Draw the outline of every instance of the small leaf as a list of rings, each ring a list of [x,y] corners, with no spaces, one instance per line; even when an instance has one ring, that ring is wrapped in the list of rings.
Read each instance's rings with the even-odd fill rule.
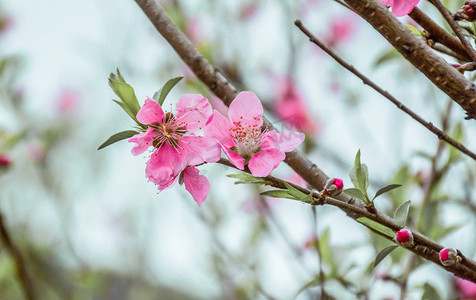
[[[131,137],[139,133],[139,132],[132,130],[127,130],[125,131],[119,132],[113,135],[107,139],[104,143],[99,146],[97,150],[100,150],[108,146],[117,142]]]
[[[434,287],[427,283],[425,283],[423,289],[424,287],[424,292],[422,296],[422,300],[440,300],[441,298],[439,294],[434,288]]]
[[[405,226],[406,224],[408,214],[411,201],[409,200],[399,206],[396,210],[394,214],[394,222],[399,225],[401,226]]]
[[[388,62],[402,57],[400,53],[392,47],[386,51],[378,56],[376,61],[375,61],[373,65],[375,68],[380,66]]]
[[[394,233],[391,229],[385,226],[365,217],[361,217],[356,220],[365,226],[387,237],[391,239],[393,239],[395,234]]]
[[[352,169],[349,174],[351,180],[355,188],[359,189],[361,191],[365,198],[365,203],[367,203],[371,201],[367,198],[369,198],[367,194],[367,189],[369,184],[368,175],[368,169],[366,165],[365,164],[361,164],[360,157],[360,150],[359,150],[356,155],[354,163],[354,167]]]
[[[160,95],[157,100],[161,107],[165,99],[174,86],[181,80],[185,77],[182,76],[180,77],[176,77],[169,80],[165,83],[160,92]]]
[[[337,271],[337,264],[336,264],[333,256],[333,252],[330,246],[329,237],[329,228],[326,228],[322,234],[319,239],[319,251],[320,249],[322,259],[334,270]]]
[[[292,186],[286,182],[284,182],[285,185],[288,190],[288,193],[292,195],[297,199],[302,199],[307,197],[308,196],[307,194],[300,191]]]
[[[378,190],[372,200],[372,201],[379,196],[392,190],[397,188],[401,186],[400,184],[390,184]]]
[[[268,191],[267,191],[260,193],[260,195],[265,196],[277,198],[283,198],[295,200],[299,200],[296,197],[290,194],[289,194],[287,190],[270,190]]]
[[[375,259],[374,266],[374,268],[388,255],[395,249],[399,246],[397,245],[392,245],[390,246],[385,248],[379,252]]]
[[[460,143],[463,141],[463,131],[462,124],[458,123],[451,133],[451,137],[456,141]],[[461,152],[456,148],[452,146],[449,146],[449,154],[448,163],[452,163],[453,162],[460,156]]]
[[[356,188],[348,188],[350,189],[345,189],[343,192],[348,195],[355,198],[360,200],[367,204],[368,204],[368,202],[367,200],[360,190]]]
[[[236,181],[235,184],[265,184],[267,183],[266,180],[260,177],[255,177],[250,174],[243,173],[241,174],[229,174],[225,176],[232,178],[239,179],[239,181]]]
[[[140,106],[136,96],[133,88],[126,82],[122,76],[119,71],[117,76],[111,73],[109,77],[109,84],[115,93],[129,109],[132,114],[136,116],[138,111],[140,110]]]
[[[424,36],[424,33],[421,31],[417,29],[411,25],[407,24],[406,27],[411,30],[413,34],[414,33],[417,36]]]

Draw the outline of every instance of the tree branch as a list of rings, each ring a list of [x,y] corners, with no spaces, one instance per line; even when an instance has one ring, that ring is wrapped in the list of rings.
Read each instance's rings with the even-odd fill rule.
[[[345,61],[313,35],[309,31],[302,23],[300,20],[296,20],[295,24],[305,35],[309,37],[309,40],[318,46],[341,65],[363,81],[363,83],[369,86],[396,105],[400,109],[429,130],[436,135],[439,139],[444,141],[451,145],[474,160],[476,160],[476,154],[472,152],[463,145],[457,142],[431,123],[426,121],[417,114],[404,105],[389,93],[381,88],[376,84]]]
[[[416,36],[407,28],[382,4],[377,0],[344,0],[350,7],[371,25],[386,39],[411,63],[429,79],[441,90],[466,110],[467,115],[467,119],[476,118],[476,86],[437,54],[420,38]]]
[[[314,201],[310,205],[331,205],[346,210],[351,211],[355,214],[356,218],[365,217],[389,228],[396,232],[404,228],[404,227],[397,224],[387,216],[378,212],[373,213],[363,208],[357,206],[352,203],[356,200],[348,202],[350,203],[343,202],[335,198],[323,196],[321,193],[315,192],[270,175],[263,178],[267,181],[266,185],[281,189],[287,189],[286,184],[290,185],[300,191],[308,195],[312,195]],[[439,251],[444,247],[417,232],[412,230],[414,241],[414,245],[406,248],[419,256],[432,262],[461,278],[469,280],[476,283],[476,262],[468,259],[458,251],[458,253],[462,258],[461,262],[449,267],[442,266],[439,259]],[[217,163],[239,170],[235,166],[225,159],[220,159]],[[245,170],[240,170],[252,174],[246,167]]]
[[[470,56],[472,61],[476,63],[476,52],[465,37],[464,36],[457,23],[450,14],[444,5],[438,0],[429,0],[438,10],[442,15],[448,23],[465,48],[467,52]]]
[[[428,32],[433,40],[442,44],[456,53],[464,59],[470,62],[471,57],[465,48],[460,41],[451,35],[443,28],[436,23],[427,15],[416,6],[409,15],[412,19]]]
[[[15,262],[17,274],[23,288],[26,298],[30,300],[37,299],[33,282],[26,270],[26,265],[24,260],[19,251],[13,243],[9,233],[6,227],[3,218],[3,216],[0,212],[0,238],[2,242],[13,258]]]

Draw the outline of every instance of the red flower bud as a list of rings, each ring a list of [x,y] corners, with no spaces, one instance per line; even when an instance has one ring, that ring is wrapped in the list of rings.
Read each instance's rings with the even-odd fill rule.
[[[453,265],[461,260],[461,258],[457,255],[457,251],[455,249],[451,248],[443,248],[439,253],[440,262],[445,266],[449,266]]]
[[[398,231],[395,237],[395,241],[400,245],[405,247],[409,247],[413,246],[414,243],[413,236],[410,230],[404,228],[403,230]]]
[[[342,179],[336,178],[331,178],[326,181],[323,191],[321,193],[333,196],[338,196],[342,191],[343,187],[343,183]]]

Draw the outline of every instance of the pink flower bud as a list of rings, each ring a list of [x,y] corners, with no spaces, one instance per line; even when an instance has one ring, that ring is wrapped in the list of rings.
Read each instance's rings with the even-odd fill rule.
[[[0,168],[6,168],[10,166],[11,165],[11,161],[10,157],[6,154],[0,154]]]
[[[332,196],[338,196],[342,191],[343,187],[343,183],[342,179],[336,178],[331,178],[326,181],[323,191],[321,192]]]
[[[469,0],[467,1],[466,1],[462,8],[456,13],[456,19],[464,19],[468,21],[472,22],[476,20],[476,1],[474,0]]]
[[[400,245],[404,247],[409,247],[413,246],[414,242],[412,232],[409,230],[404,228],[397,232],[397,233],[395,237],[395,241]]]
[[[449,266],[453,265],[461,260],[461,259],[457,254],[456,250],[452,248],[443,248],[439,253],[440,262],[441,262],[443,266]]]

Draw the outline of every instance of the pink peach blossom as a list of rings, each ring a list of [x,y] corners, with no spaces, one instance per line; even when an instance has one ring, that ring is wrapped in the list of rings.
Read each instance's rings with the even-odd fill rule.
[[[139,155],[153,146],[153,152],[146,166],[146,176],[149,180],[157,185],[159,190],[163,190],[174,184],[178,176],[190,166],[194,166],[206,162],[216,162],[220,157],[220,148],[213,139],[194,134],[205,126],[212,112],[212,109],[206,98],[198,94],[187,94],[180,98],[176,106],[177,113],[175,115],[170,112],[164,113],[159,103],[149,98],[146,99],[144,104],[137,114],[136,118],[141,123],[148,126],[146,131],[135,135],[128,141],[136,144],[131,151],[133,155]],[[204,201],[209,189],[208,181],[204,180],[202,175],[198,175],[198,169],[188,169],[184,174],[185,187],[192,195],[199,205]]]
[[[309,114],[309,109],[304,99],[304,97],[299,91],[294,81],[290,77],[286,77],[278,81],[277,95],[274,109],[278,117],[289,125],[294,127],[303,132],[310,135],[315,135],[319,129],[319,125]]]
[[[330,29],[327,35],[324,40],[326,44],[330,47],[335,47],[345,42],[350,40],[353,35],[355,34],[356,22],[357,19],[352,16],[354,15],[346,15],[342,16],[333,18],[330,24]]]
[[[2,154],[0,154],[0,168],[6,168],[11,165],[11,160],[9,155],[4,153]]]
[[[392,8],[392,11],[395,16],[400,17],[404,16],[410,13],[418,4],[420,0],[380,0],[383,4],[387,6]]]
[[[76,108],[79,102],[80,97],[78,93],[68,89],[66,89],[61,91],[58,97],[58,109],[60,113],[64,115],[73,112]]]
[[[459,296],[462,299],[476,299],[476,284],[472,282],[460,278],[456,278],[456,284]]]
[[[247,165],[253,175],[260,177],[265,177],[283,161],[285,157],[285,152],[291,151],[304,140],[304,134],[292,131],[284,131],[279,133],[274,130],[269,131],[268,129],[262,130],[263,120],[263,108],[261,103],[254,93],[250,92],[241,92],[233,101],[229,107],[229,120],[215,110],[212,115],[210,122],[205,129],[205,135],[214,138],[221,146],[231,163],[243,171],[245,165]]]

